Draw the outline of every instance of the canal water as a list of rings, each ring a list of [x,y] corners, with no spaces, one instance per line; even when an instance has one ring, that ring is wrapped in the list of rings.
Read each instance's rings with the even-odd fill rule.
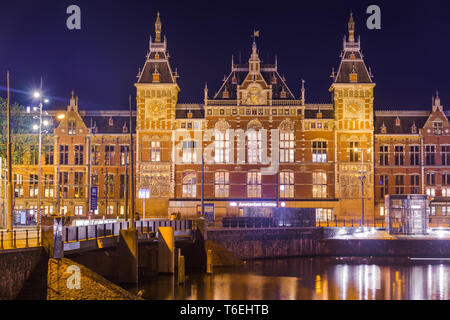
[[[186,275],[186,284],[178,285],[174,276],[166,275],[147,279],[136,288],[129,290],[135,293],[140,292],[144,299],[173,300],[283,300],[450,300],[450,261],[440,261],[432,260],[424,261],[410,260],[406,258],[295,258],[249,261],[241,267],[216,268],[211,276],[198,272],[191,272]]]

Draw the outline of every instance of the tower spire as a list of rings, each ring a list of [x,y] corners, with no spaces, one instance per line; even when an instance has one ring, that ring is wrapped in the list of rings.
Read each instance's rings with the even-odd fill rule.
[[[353,14],[351,10],[350,14],[350,18],[348,24],[348,28],[349,36],[348,41],[350,42],[354,42],[355,40],[354,34],[355,30],[355,25],[353,17]]]
[[[157,17],[155,24],[155,35],[156,33],[155,41],[156,43],[160,43],[161,41],[161,32],[162,26],[160,16],[160,14],[158,10]]]

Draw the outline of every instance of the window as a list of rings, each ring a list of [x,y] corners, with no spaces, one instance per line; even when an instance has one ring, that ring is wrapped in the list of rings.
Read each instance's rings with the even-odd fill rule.
[[[77,216],[82,216],[83,214],[83,206],[75,206],[75,213],[73,213]]]
[[[248,172],[247,175],[247,196],[250,198],[260,198],[261,196],[261,173],[259,172]]]
[[[53,206],[44,206],[44,213],[45,215],[49,215],[53,214]]]
[[[84,173],[82,172],[75,172],[74,175],[74,197],[76,198],[80,198],[84,196],[84,192],[83,179]]]
[[[410,165],[413,166],[418,166],[419,164],[419,146],[410,146]]]
[[[129,146],[120,146],[120,163],[121,165],[130,164],[130,153]]]
[[[413,194],[420,194],[419,179],[419,175],[411,175],[410,178],[410,193]]]
[[[431,197],[435,197],[435,188],[426,188],[426,194]]]
[[[71,135],[75,135],[76,133],[76,122],[74,121],[69,121],[68,124],[68,134]]]
[[[119,195],[121,199],[125,198],[125,189],[126,179],[125,181],[126,177],[125,174],[121,174],[120,177],[120,184]]]
[[[294,133],[292,132],[280,132],[280,162],[284,163],[288,163],[287,162],[291,163],[295,161],[294,156],[295,158],[294,139]]]
[[[442,135],[443,123],[440,121],[436,121],[434,122],[433,123],[433,134],[438,135]]]
[[[283,198],[293,198],[294,196],[294,191],[295,187],[294,180],[294,172],[290,171],[285,171],[287,172],[280,172],[279,180],[280,190],[280,197]]]
[[[312,176],[313,186],[313,197],[316,198],[326,198],[327,196],[327,177],[326,172],[313,172],[313,178]]]
[[[105,165],[113,165],[114,163],[114,154],[115,156],[114,149],[114,145],[106,145],[105,148]]]
[[[183,172],[182,187],[182,191],[183,197],[193,198],[196,197],[196,173],[194,172],[185,172],[184,174]]]
[[[215,175],[215,196],[219,198],[228,197],[229,195],[229,172],[224,171],[222,172],[216,172]]]
[[[447,216],[447,214],[450,214],[450,207],[442,207],[442,214],[443,216]]]
[[[62,165],[68,165],[68,145],[60,145],[60,162],[58,162]]]
[[[215,140],[214,144],[215,150],[215,162],[218,163],[229,163],[230,161],[230,142],[229,133],[228,131],[224,132],[219,130],[215,130]]]
[[[84,146],[80,145],[75,145],[75,165],[83,165],[84,163]]]
[[[45,144],[44,149],[45,165],[53,165],[54,163],[54,146],[52,145],[46,145]]]
[[[385,195],[389,194],[388,177],[387,175],[381,175],[380,178],[379,182],[380,186],[380,197],[383,198],[385,197]]]
[[[125,213],[125,207],[124,205],[120,205],[119,208],[119,212],[120,216],[123,216]]]
[[[435,177],[435,173],[426,173],[426,185],[435,185],[436,182]]]
[[[450,165],[450,146],[446,145],[448,146],[441,146],[441,165],[448,166]]]
[[[323,208],[316,208],[316,222],[328,221],[332,221],[334,220],[333,209]]]
[[[161,160],[161,142],[159,141],[152,141],[151,144],[151,161],[154,162],[160,162]]]
[[[426,165],[435,165],[435,157],[436,147],[433,145],[428,145],[427,144],[425,153],[426,159]]]
[[[248,131],[248,162],[251,163],[257,163],[261,162],[262,155],[261,142],[261,131],[257,131],[252,130]]]
[[[105,197],[114,197],[114,175],[112,174],[106,174],[105,177]]]
[[[404,176],[402,175],[396,175],[395,178],[395,194],[404,194]]]
[[[100,146],[98,145],[93,145],[92,148],[92,164],[95,165],[99,165],[100,155]]]
[[[67,198],[68,196],[68,179],[69,173],[67,172],[60,172],[59,182],[59,186],[62,198]]]
[[[54,196],[54,175],[52,174],[45,174],[44,177],[44,197],[48,198]]]
[[[60,209],[60,214],[64,216],[67,215],[68,210],[67,207],[68,206],[61,206]]]
[[[113,215],[114,213],[114,206],[112,205],[108,205],[107,210],[107,215]]]
[[[359,160],[359,156],[357,148],[358,148],[358,142],[350,142],[349,145],[349,161],[352,162],[358,162]]]
[[[32,197],[36,197],[38,193],[38,175],[34,174],[30,174],[32,175],[29,175],[29,196]]]
[[[36,146],[31,145],[29,148],[29,159],[28,164],[31,165],[37,165],[39,160],[39,148]]]
[[[403,152],[404,148],[403,146],[395,146],[394,150],[394,154],[395,164],[397,166],[403,166],[404,164],[404,156]]]
[[[93,170],[96,172],[92,174],[91,177],[92,181],[91,179],[91,184],[94,186],[98,186],[99,184],[99,176],[97,172],[97,170]]]
[[[450,174],[448,173],[443,173],[442,176],[442,185],[450,185]]]
[[[197,142],[195,141],[183,141],[183,145],[182,143],[183,149],[183,163],[196,163],[197,161],[197,154],[196,150],[197,146]]]
[[[389,164],[389,147],[388,145],[384,145],[379,147],[379,165],[382,166],[388,166]]]
[[[313,141],[312,144],[313,149],[312,150],[312,161],[315,162],[322,163],[327,162],[327,142],[325,141]]]
[[[23,197],[24,193],[24,189],[23,185],[24,185],[23,175],[21,174],[14,174],[14,196],[17,197]]]
[[[442,187],[442,197],[450,197],[450,187]]]

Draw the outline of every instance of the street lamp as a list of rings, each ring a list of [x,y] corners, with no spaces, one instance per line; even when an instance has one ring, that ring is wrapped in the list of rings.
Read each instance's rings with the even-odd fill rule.
[[[363,154],[364,149],[360,148],[361,154],[361,168],[358,172],[359,174],[358,178],[361,182],[362,205],[362,226],[364,226],[364,219],[365,221],[364,213],[365,215],[364,208],[364,185],[367,178],[367,171],[364,169]],[[354,149],[355,153],[358,152],[358,148],[356,148]],[[370,153],[370,149],[366,149],[367,153]]]
[[[38,195],[37,216],[37,231],[39,232],[41,228],[41,162],[42,140],[42,125],[48,125],[48,121],[46,119],[43,123],[42,116],[43,110],[43,104],[42,95],[41,91],[35,91],[32,96],[36,99],[39,99],[39,107],[38,105],[39,113],[39,125],[36,124],[32,126],[34,130],[39,130],[39,147],[38,154],[39,152],[38,161]],[[44,99],[44,103],[49,103],[49,99]],[[42,79],[41,81],[41,89],[42,91]]]

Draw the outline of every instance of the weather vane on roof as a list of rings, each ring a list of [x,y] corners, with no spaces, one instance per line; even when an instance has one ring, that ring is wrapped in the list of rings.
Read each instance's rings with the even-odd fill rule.
[[[253,33],[252,38],[253,36],[253,40],[254,44],[255,42],[256,37],[259,37],[260,35],[260,31],[258,30],[254,30]]]

